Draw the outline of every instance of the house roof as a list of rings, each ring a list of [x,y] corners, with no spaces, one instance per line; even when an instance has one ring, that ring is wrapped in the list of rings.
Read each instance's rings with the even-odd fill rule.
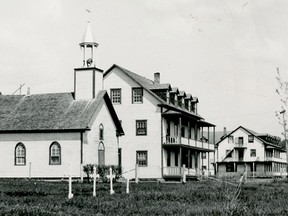
[[[12,132],[19,131],[23,132],[28,131],[43,131],[66,130],[89,130],[89,126],[96,110],[103,100],[107,105],[119,134],[124,134],[123,130],[120,124],[117,124],[118,119],[113,112],[113,107],[109,99],[109,97],[106,91],[100,91],[94,100],[75,100],[72,93],[58,93],[23,95],[0,95],[0,132]],[[112,114],[110,110],[110,109],[112,109]]]
[[[270,135],[266,133],[265,134],[261,133],[258,133],[252,130],[246,128],[242,126],[240,126],[236,128],[236,129],[229,133],[215,144],[217,145],[215,146],[219,145],[220,142],[228,137],[236,131],[240,129],[241,128],[247,132],[251,135],[252,135],[262,142],[267,145],[278,149],[283,150],[281,146],[272,142],[271,143],[269,139],[265,139],[266,136],[270,137],[269,138],[273,137],[273,139],[278,140],[280,141],[281,139],[275,136]]]
[[[193,117],[193,118],[204,119],[200,115],[195,113],[189,112],[187,110],[180,108],[168,103],[159,97],[152,91],[154,87],[152,86],[159,86],[159,84],[155,84],[154,81],[151,80],[137,74],[126,69],[115,64],[114,64],[105,72],[103,76],[105,77],[106,76],[111,72],[113,68],[117,68],[124,73],[133,80],[141,86],[159,101],[159,106],[162,106],[168,109],[171,109],[175,111],[179,111],[187,115],[189,115]],[[178,88],[172,88],[172,91],[178,92],[179,94]],[[164,84],[164,86],[166,85],[167,87],[167,84]]]

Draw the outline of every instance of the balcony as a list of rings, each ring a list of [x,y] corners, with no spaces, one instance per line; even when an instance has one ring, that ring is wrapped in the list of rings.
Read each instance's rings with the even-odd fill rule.
[[[163,137],[163,144],[167,146],[172,145],[183,145],[189,147],[190,147],[201,150],[208,151],[214,151],[214,145],[210,143],[199,141],[201,140],[195,140],[187,138],[181,137],[181,138],[174,136],[176,137],[169,136],[165,136],[167,137]]]

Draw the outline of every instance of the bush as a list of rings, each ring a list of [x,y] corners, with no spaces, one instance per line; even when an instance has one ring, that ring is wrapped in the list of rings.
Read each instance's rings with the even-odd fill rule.
[[[108,182],[108,178],[105,176],[109,175],[109,171],[110,167],[112,168],[112,172],[115,176],[115,177],[114,181],[118,180],[121,176],[122,170],[121,166],[115,165],[96,165],[97,169],[97,173],[98,173],[102,182]],[[87,165],[83,166],[83,171],[86,173],[88,181],[89,182],[94,172],[94,164],[85,164]]]

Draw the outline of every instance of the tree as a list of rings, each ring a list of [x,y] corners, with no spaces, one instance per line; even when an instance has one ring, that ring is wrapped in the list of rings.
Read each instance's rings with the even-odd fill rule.
[[[286,170],[288,174],[288,144],[286,135],[288,131],[287,130],[287,126],[286,128],[287,122],[286,111],[288,107],[288,82],[284,81],[280,73],[279,68],[277,68],[277,74],[276,79],[278,83],[278,88],[276,89],[276,93],[279,95],[281,103],[281,110],[280,112],[276,112],[276,115],[279,121],[279,122],[283,127],[283,133],[284,138],[286,153]]]

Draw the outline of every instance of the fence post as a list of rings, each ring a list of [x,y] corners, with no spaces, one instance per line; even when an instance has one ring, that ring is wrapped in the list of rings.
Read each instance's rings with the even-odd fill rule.
[[[31,179],[31,172],[32,162],[29,162],[29,179]]]
[[[73,198],[72,187],[72,170],[71,163],[69,163],[69,189],[68,198],[71,199]]]
[[[185,164],[183,164],[183,172],[182,176],[183,174],[182,179],[182,183],[185,184],[186,182],[186,171]]]
[[[80,166],[80,180],[83,184],[83,163],[81,163]],[[88,179],[88,181],[89,181],[89,180]]]
[[[138,183],[139,182],[138,175],[138,163],[136,163],[135,166],[135,183]]]

